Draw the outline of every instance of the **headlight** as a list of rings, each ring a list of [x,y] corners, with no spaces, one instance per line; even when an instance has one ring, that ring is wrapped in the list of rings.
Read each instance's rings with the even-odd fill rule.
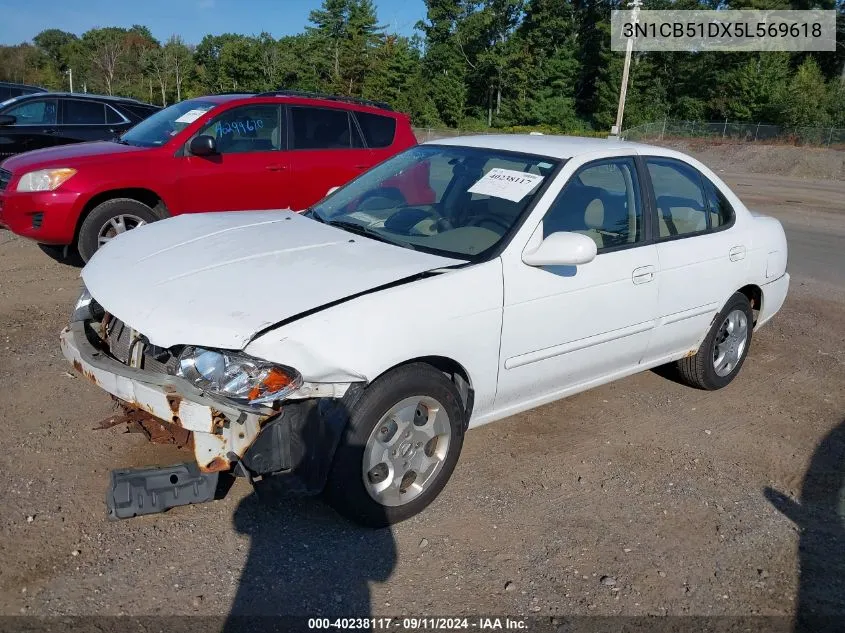
[[[18,182],[16,190],[19,192],[28,192],[53,191],[75,174],[77,170],[69,168],[59,168],[55,169],[48,169],[35,171],[24,174]]]
[[[195,347],[186,347],[180,356],[178,369],[176,373],[204,391],[253,404],[268,403],[283,399],[302,385],[302,377],[297,371],[289,367],[281,366],[244,355]]]
[[[98,320],[104,316],[104,312],[101,306],[93,298],[84,285],[82,291],[74,307],[70,320],[71,323],[79,321],[92,320],[90,319]]]

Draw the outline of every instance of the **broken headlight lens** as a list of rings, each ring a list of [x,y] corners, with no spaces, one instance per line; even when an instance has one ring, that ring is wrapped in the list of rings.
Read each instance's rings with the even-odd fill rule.
[[[241,354],[190,346],[185,348],[179,358],[179,365],[176,371],[177,375],[186,379],[203,391],[252,404],[268,403],[283,399],[302,385],[302,377],[297,371],[289,367],[277,365]]]
[[[81,293],[75,304],[70,320],[71,324],[78,321],[95,320],[99,320],[104,316],[104,312],[101,306],[93,298],[84,285],[83,286]]]

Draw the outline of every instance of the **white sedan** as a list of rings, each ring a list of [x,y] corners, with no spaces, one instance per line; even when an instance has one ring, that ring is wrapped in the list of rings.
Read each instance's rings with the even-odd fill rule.
[[[130,231],[98,251],[81,273],[86,286],[60,342],[67,360],[136,415],[154,416],[163,429],[189,433],[196,463],[113,473],[108,507],[113,517],[127,517],[211,498],[217,473],[227,471],[259,483],[272,476],[304,493],[322,493],[338,511],[361,524],[380,526],[403,520],[423,510],[443,489],[458,460],[466,430],[659,365],[677,363],[681,375],[691,386],[713,390],[734,380],[748,352],[752,334],[781,308],[788,290],[787,243],[779,221],[750,212],[717,175],[696,160],[675,151],[620,141],[562,137],[509,135],[456,138],[416,146],[366,172],[301,215],[284,211],[184,215]]]

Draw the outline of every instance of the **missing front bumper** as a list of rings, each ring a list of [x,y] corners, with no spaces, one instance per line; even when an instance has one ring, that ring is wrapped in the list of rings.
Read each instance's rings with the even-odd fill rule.
[[[209,473],[229,470],[236,461],[243,456],[258,435],[262,423],[278,414],[272,409],[247,411],[207,398],[199,390],[193,390],[178,377],[148,372],[122,364],[96,348],[87,337],[84,322],[75,322],[61,333],[60,340],[63,354],[78,372],[123,403],[192,433],[194,455],[200,470]]]
[[[346,428],[351,409],[364,390],[364,382],[344,385],[341,395],[330,389],[314,389],[315,397],[286,402],[279,410],[267,409],[262,412],[246,411],[209,399],[176,376],[147,372],[121,363],[97,348],[88,337],[84,322],[75,322],[61,333],[61,345],[64,355],[80,373],[127,406],[131,414],[153,416],[173,431],[180,429],[190,433],[190,440],[183,443],[193,447],[197,464],[181,464],[161,469],[120,470],[113,472],[107,500],[110,516],[122,518],[163,511],[175,506],[208,501],[214,498],[214,485],[218,473],[231,470],[253,481],[271,476],[285,487],[302,494],[317,494],[323,489],[336,449]],[[332,396],[316,396],[324,392]]]

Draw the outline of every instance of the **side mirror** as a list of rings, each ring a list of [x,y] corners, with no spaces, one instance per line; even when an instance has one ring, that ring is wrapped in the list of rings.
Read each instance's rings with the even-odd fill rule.
[[[195,137],[190,141],[189,148],[190,153],[197,156],[210,156],[218,153],[215,137],[207,135],[200,135]]]
[[[17,119],[14,115],[0,115],[0,126],[8,125],[12,125],[16,123]]]
[[[525,264],[532,266],[560,266],[586,264],[595,259],[597,252],[596,242],[581,233],[563,232],[555,232],[545,238],[535,250],[523,254],[522,259]]]

